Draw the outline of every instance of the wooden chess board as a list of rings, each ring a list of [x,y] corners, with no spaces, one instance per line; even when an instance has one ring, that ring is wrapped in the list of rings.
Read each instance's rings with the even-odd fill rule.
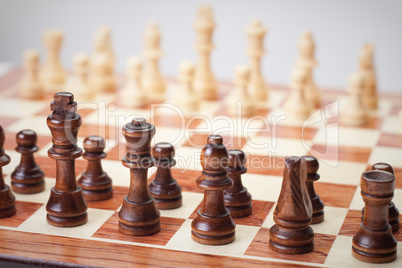
[[[120,106],[117,94],[98,96],[98,102],[84,103],[78,100],[78,112],[82,117],[83,123],[78,135],[80,148],[85,137],[89,135],[101,135],[106,139],[108,156],[102,163],[104,169],[113,180],[114,197],[108,201],[88,202],[88,224],[72,228],[57,228],[47,224],[45,205],[49,196],[49,191],[55,182],[55,161],[47,157],[47,151],[51,146],[51,136],[46,124],[52,93],[39,100],[23,100],[18,98],[16,83],[23,72],[14,70],[0,77],[0,123],[6,131],[5,151],[13,159],[10,164],[3,167],[6,183],[10,185],[10,174],[19,162],[20,156],[16,151],[15,133],[23,129],[32,129],[37,131],[39,151],[36,155],[37,162],[46,174],[46,191],[31,195],[15,194],[17,201],[17,215],[0,220],[0,259],[21,262],[54,265],[87,265],[116,267],[136,265],[191,266],[217,265],[222,266],[267,266],[367,267],[371,265],[354,259],[351,254],[352,237],[358,229],[363,205],[359,185],[361,173],[377,162],[387,162],[393,166],[396,172],[396,187],[394,201],[398,208],[402,210],[402,119],[397,116],[402,107],[402,95],[380,94],[379,109],[373,113],[369,123],[361,127],[347,127],[338,122],[338,115],[347,98],[345,91],[322,90],[322,109],[301,125],[283,118],[282,104],[290,92],[286,87],[271,86],[270,104],[259,104],[258,116],[253,119],[227,116],[225,101],[233,85],[229,83],[219,83],[220,101],[201,102],[201,112],[197,114],[183,113],[167,103],[138,110]],[[125,145],[120,128],[136,115],[141,115],[156,126],[155,142],[170,142],[175,146],[177,166],[173,169],[173,176],[183,188],[183,206],[177,210],[161,211],[161,232],[152,236],[140,237],[127,236],[118,232],[118,212],[129,185],[129,170],[121,165],[121,160],[125,152]],[[248,171],[243,177],[243,182],[253,197],[253,214],[246,218],[236,219],[236,240],[231,244],[220,246],[209,246],[198,244],[191,239],[191,222],[204,196],[194,183],[201,170],[199,159],[201,148],[205,145],[207,136],[213,132],[223,136],[227,148],[241,148],[246,154]],[[315,185],[316,190],[325,204],[325,221],[312,226],[315,232],[313,252],[300,255],[288,255],[276,253],[269,249],[269,229],[273,224],[273,212],[280,190],[282,179],[284,156],[314,154],[320,161],[319,173],[322,177]],[[393,235],[398,239],[398,259],[384,266],[402,267],[402,230]],[[167,102],[172,99],[177,85],[175,81],[169,81]],[[79,157],[76,161],[76,175],[80,174],[86,166],[85,160]],[[148,171],[151,180],[155,169]]]

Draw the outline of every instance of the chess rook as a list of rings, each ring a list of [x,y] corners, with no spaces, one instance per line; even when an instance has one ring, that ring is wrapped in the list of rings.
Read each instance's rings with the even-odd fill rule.
[[[278,252],[288,254],[300,254],[312,251],[314,247],[314,232],[310,225],[313,211],[311,202],[306,185],[307,173],[307,169],[306,158],[293,156],[285,159],[285,166],[281,191],[274,213],[274,217],[275,224],[270,229],[270,236],[269,245],[271,249]]]
[[[113,195],[112,182],[111,178],[103,171],[101,163],[101,159],[106,158],[106,153],[104,152],[105,146],[105,141],[102,137],[93,135],[85,138],[83,145],[85,152],[82,157],[88,161],[87,166],[85,170],[81,175],[78,181],[78,185],[82,188],[83,195],[87,201],[98,201],[110,199]]]
[[[243,185],[241,179],[241,175],[247,172],[247,170],[244,166],[246,161],[246,157],[243,151],[237,149],[233,149],[228,151],[229,161],[227,169],[228,176],[232,179],[234,183],[232,187],[228,189],[224,190],[224,199],[227,209],[229,209],[233,218],[245,217],[251,215],[252,211],[252,199],[251,195]]]
[[[156,144],[152,149],[152,154],[155,160],[154,164],[157,168],[156,175],[155,177],[148,186],[150,194],[154,197],[155,203],[158,209],[174,209],[182,206],[182,197],[181,193],[182,191],[176,180],[172,176],[170,168],[176,164],[176,162],[173,158],[175,154],[174,147],[170,143],[162,142]]]
[[[21,131],[17,133],[16,138],[17,146],[16,151],[21,154],[21,158],[20,163],[16,168],[11,175],[11,187],[14,192],[22,194],[31,194],[41,192],[45,189],[44,173],[36,163],[34,157],[34,153],[38,151],[39,148],[36,145],[37,139],[37,135],[34,131],[26,129]]]
[[[11,191],[10,187],[5,184],[2,167],[9,164],[11,160],[9,156],[5,152],[4,148],[5,138],[5,134],[3,129],[0,124],[0,219],[12,216],[16,213],[15,197]]]
[[[53,145],[48,151],[48,156],[56,161],[56,185],[52,187],[49,199],[46,206],[48,223],[58,227],[71,227],[81,225],[87,222],[87,204],[82,193],[81,187],[77,185],[75,173],[75,159],[81,156],[82,152],[81,148],[77,147],[77,135],[82,122],[80,115],[76,113],[77,107],[73,94],[66,92],[59,92],[54,95],[54,99],[50,106],[52,112],[47,119],[47,124],[51,132]]]
[[[207,140],[207,144],[202,150],[200,159],[203,170],[200,177],[196,179],[197,187],[204,191],[204,199],[201,207],[197,212],[195,218],[192,222],[192,239],[202,244],[213,245],[221,245],[233,242],[235,238],[235,224],[231,216],[230,211],[225,207],[223,191],[232,187],[233,181],[227,175],[226,169],[228,165],[228,153],[223,143],[222,137],[218,135],[210,135]]]
[[[153,166],[154,160],[150,153],[151,149],[151,143],[152,139],[155,134],[155,127],[151,124],[146,122],[145,118],[134,118],[132,122],[123,126],[123,135],[126,141],[126,149],[127,153],[122,161],[122,165],[130,169],[130,186],[128,195],[124,197],[123,204],[119,214],[119,231],[127,235],[142,236],[155,234],[160,231],[160,214],[156,206],[153,198],[149,193],[147,182],[147,169]]]
[[[396,252],[397,242],[392,232],[388,217],[389,205],[392,199],[395,188],[395,178],[393,174],[389,172],[378,170],[373,170],[362,173],[360,185],[362,198],[365,203],[365,208],[363,220],[357,233],[353,238],[352,245],[352,255],[356,258],[362,261],[372,263],[383,263],[390,262],[396,259],[397,251]]]
[[[305,160],[306,160],[307,172],[307,176],[306,183],[308,192],[312,203],[313,211],[312,218],[312,222],[310,223],[315,224],[320,223],[324,221],[324,204],[320,198],[318,194],[316,194],[314,187],[314,182],[320,179],[320,175],[317,173],[319,168],[319,163],[315,157],[313,156],[304,156]]]

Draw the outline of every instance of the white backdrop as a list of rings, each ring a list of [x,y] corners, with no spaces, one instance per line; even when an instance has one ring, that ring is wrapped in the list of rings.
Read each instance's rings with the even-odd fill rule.
[[[376,46],[375,58],[380,91],[402,91],[402,1],[392,0],[363,0],[345,1],[295,0],[275,1],[267,0],[197,1],[179,0],[113,1],[95,0],[79,1],[65,0],[61,1],[43,0],[28,1],[18,0],[0,0],[0,61],[20,64],[22,52],[28,48],[36,48],[43,54],[41,31],[47,28],[62,28],[65,32],[65,41],[62,52],[63,66],[71,67],[73,54],[77,52],[92,53],[92,39],[94,31],[101,26],[106,25],[110,26],[113,32],[113,41],[119,70],[123,71],[126,57],[139,54],[142,47],[142,33],[148,20],[158,21],[162,34],[162,45],[165,55],[161,61],[161,69],[166,76],[176,76],[178,63],[182,60],[196,60],[196,55],[193,48],[195,37],[193,25],[197,8],[203,4],[209,4],[213,6],[217,27],[214,34],[215,49],[212,54],[212,67],[217,79],[232,79],[235,65],[249,63],[245,53],[246,39],[245,28],[252,19],[261,19],[268,30],[265,46],[268,52],[263,61],[263,74],[270,83],[288,83],[290,73],[297,55],[297,41],[302,31],[307,29],[312,31],[316,41],[316,55],[319,65],[315,72],[316,82],[319,86],[345,88],[349,74],[357,69],[360,49],[365,42],[371,42]]]

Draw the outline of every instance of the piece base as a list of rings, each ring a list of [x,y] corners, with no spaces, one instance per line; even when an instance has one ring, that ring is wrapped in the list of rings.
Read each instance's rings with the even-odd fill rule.
[[[86,211],[84,214],[75,217],[71,217],[67,218],[53,216],[49,214],[47,214],[47,222],[51,225],[58,227],[73,227],[82,225],[86,223],[88,219],[88,215]]]
[[[324,211],[320,211],[322,212],[314,213],[313,212],[311,224],[316,224],[320,223],[324,221]]]
[[[154,197],[155,204],[158,209],[163,210],[167,210],[174,209],[178,208],[182,206],[182,197],[180,194],[180,196],[174,199],[158,199]]]
[[[155,222],[157,223],[148,226],[138,227],[129,226],[119,222],[119,226],[118,230],[122,233],[127,235],[136,236],[145,236],[152,235],[159,232],[160,230],[160,221]]]
[[[397,256],[397,254],[396,250],[390,253],[384,254],[376,254],[368,253],[361,251],[360,251],[352,246],[352,256],[361,261],[369,263],[386,263],[391,262],[395,260]]]
[[[310,252],[314,249],[314,242],[304,246],[294,247],[280,245],[274,242],[270,239],[269,242],[269,247],[273,250],[280,253],[289,254],[302,254]]]
[[[252,214],[252,207],[251,202],[249,205],[245,206],[238,207],[230,206],[226,206],[227,209],[229,209],[232,218],[239,218],[246,217]]]
[[[231,243],[235,240],[235,232],[232,232],[231,234],[224,236],[208,236],[202,235],[195,233],[192,229],[191,235],[192,239],[197,242],[202,244],[209,245],[223,245]]]
[[[398,231],[400,228],[399,224],[399,220],[395,220],[397,221],[389,222],[391,226],[392,231],[393,233]]]
[[[37,183],[31,184],[16,183],[12,181],[11,184],[11,188],[13,192],[21,194],[33,194],[41,192],[45,190],[45,185],[44,181],[41,181]]]
[[[101,191],[95,191],[82,189],[82,192],[84,197],[86,201],[100,201],[107,200],[113,197],[113,188],[111,187]]]
[[[14,203],[11,207],[4,209],[0,210],[0,219],[5,218],[11,217],[12,216],[16,214],[16,207]]]

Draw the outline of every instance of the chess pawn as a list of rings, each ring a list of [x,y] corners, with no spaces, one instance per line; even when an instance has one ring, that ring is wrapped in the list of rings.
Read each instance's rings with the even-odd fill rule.
[[[212,40],[213,31],[216,25],[213,16],[213,12],[211,6],[201,6],[198,11],[196,20],[194,24],[196,32],[196,40],[195,49],[198,54],[198,58],[196,66],[195,73],[194,86],[195,90],[201,99],[205,99],[214,100],[218,98],[218,94],[216,82],[210,66],[210,54],[214,47]]]
[[[38,98],[44,96],[44,90],[43,85],[40,80],[38,72],[39,66],[39,56],[37,51],[33,50],[27,50],[24,54],[23,59],[25,72],[21,81],[18,87],[19,91],[19,96],[25,98]]]
[[[368,111],[363,101],[364,87],[365,83],[363,74],[360,71],[351,75],[349,79],[349,86],[350,98],[348,103],[345,107],[341,114],[341,121],[348,125],[361,125],[367,123],[369,119]]]
[[[100,201],[109,199],[113,197],[113,193],[112,182],[111,178],[103,171],[101,163],[101,159],[106,158],[106,153],[104,153],[105,145],[105,140],[99,136],[94,135],[85,138],[83,145],[85,152],[82,157],[88,161],[87,167],[78,180],[78,184],[81,188],[86,201]]]
[[[52,112],[47,119],[47,124],[51,132],[53,145],[48,151],[48,156],[56,161],[56,180],[55,185],[51,190],[49,199],[46,206],[48,223],[57,227],[72,227],[81,225],[86,223],[88,218],[87,209],[87,204],[82,193],[81,187],[77,185],[75,174],[75,159],[82,155],[82,150],[77,145],[77,135],[82,122],[80,115],[76,113],[77,107],[73,94],[68,92],[60,92],[55,94],[50,106]]]
[[[255,105],[254,101],[250,97],[248,91],[249,80],[250,76],[250,70],[248,66],[240,65],[235,68],[235,78],[234,82],[236,87],[233,98],[229,98],[228,103],[227,103],[230,114],[237,115],[240,111],[240,116],[249,116],[255,113]]]
[[[376,110],[378,106],[377,87],[376,74],[375,74],[373,58],[374,50],[374,46],[371,44],[365,44],[362,49],[360,56],[359,63],[359,72],[363,73],[365,83],[364,87],[363,100],[365,106],[372,110]]]
[[[62,66],[60,62],[60,50],[62,45],[63,39],[63,32],[60,30],[52,29],[44,32],[43,36],[46,52],[46,56],[45,60],[44,65],[41,71],[41,78],[45,88],[51,91],[57,91],[63,88],[66,81],[66,73]]]
[[[306,89],[306,99],[311,103],[313,107],[319,107],[320,103],[320,94],[314,82],[313,75],[313,69],[317,66],[317,62],[314,57],[315,47],[315,43],[312,36],[311,32],[306,31],[302,35],[300,39],[298,44],[299,54],[299,58],[296,62],[296,66],[307,71],[308,75]]]
[[[179,72],[178,79],[180,83],[180,88],[179,93],[176,98],[178,106],[185,111],[191,111],[193,112],[199,110],[199,99],[193,87],[194,79],[194,65],[190,62],[184,61],[179,64]]]
[[[89,70],[89,59],[87,55],[83,53],[79,53],[74,55],[73,62],[73,67],[74,75],[73,79],[69,83],[68,87],[70,92],[74,93],[74,96],[81,101],[88,101],[93,99],[95,93],[89,82],[88,76]]]
[[[255,101],[259,102],[263,101],[264,102],[268,100],[269,94],[269,90],[268,86],[264,80],[261,70],[261,57],[265,54],[264,43],[264,38],[267,30],[260,21],[256,20],[251,22],[249,26],[245,29],[248,36],[248,43],[246,52],[250,58],[251,62],[251,70],[250,87],[253,95],[252,96]]]
[[[199,243],[209,245],[221,245],[233,242],[235,238],[235,224],[232,218],[229,210],[225,207],[223,191],[233,186],[233,181],[227,175],[226,169],[228,165],[228,153],[223,143],[222,137],[218,135],[209,135],[207,144],[202,150],[200,158],[203,170],[200,177],[196,179],[197,187],[204,191],[204,197],[202,206],[197,212],[196,216],[191,225],[192,231],[192,239]]]
[[[16,213],[15,197],[11,191],[10,187],[5,184],[2,167],[10,163],[11,159],[5,152],[4,148],[5,138],[5,134],[3,129],[0,124],[0,219],[12,216]]]
[[[389,205],[392,199],[395,188],[395,178],[393,174],[389,172],[378,170],[367,171],[362,174],[360,184],[362,197],[365,204],[365,210],[363,220],[357,233],[353,238],[352,243],[352,255],[356,258],[362,261],[372,263],[383,263],[390,262],[396,259],[397,255],[396,246],[397,248],[397,241],[393,235],[388,218]]]
[[[100,36],[102,36],[103,41],[106,48],[105,50],[107,53],[110,60],[110,63],[113,67],[114,69],[115,63],[115,55],[113,50],[112,39],[112,35],[110,27],[104,26],[99,29],[98,30],[96,34],[97,34]]]
[[[306,184],[307,174],[306,158],[293,156],[285,158],[285,166],[281,191],[274,213],[274,217],[275,224],[270,229],[270,238],[269,245],[271,249],[280,253],[291,254],[300,254],[312,251],[314,247],[313,238],[314,240],[314,232],[310,225],[313,211]]]
[[[158,60],[163,56],[163,52],[160,47],[161,34],[158,25],[154,22],[149,22],[145,30],[144,35],[144,39],[145,47],[143,51],[143,55],[147,61],[143,74],[142,80],[143,90],[150,95],[150,99],[155,101],[159,101],[163,100],[166,90],[166,83],[164,78],[160,72],[158,64]]]
[[[11,186],[13,191],[17,193],[24,194],[29,194],[38,193],[44,191],[45,187],[44,177],[44,173],[36,163],[34,157],[34,153],[38,151],[38,146],[36,146],[37,140],[37,135],[34,131],[25,129],[17,133],[16,138],[17,146],[15,150],[21,154],[21,160],[19,164],[11,175]]]
[[[308,76],[307,72],[302,69],[295,69],[291,74],[291,81],[290,86],[292,90],[290,95],[284,105],[285,112],[289,119],[298,120],[304,120],[308,118],[312,111],[311,106],[308,102],[306,98],[305,93]]]
[[[311,224],[315,224],[320,223],[324,221],[324,204],[320,198],[318,194],[316,194],[314,187],[314,182],[320,179],[320,175],[317,173],[319,168],[319,163],[317,159],[313,156],[304,156],[305,160],[306,160],[307,172],[306,186],[311,200],[313,209],[312,220]]]
[[[155,204],[154,199],[149,193],[147,182],[147,174],[148,168],[152,167],[155,161],[150,153],[151,141],[155,133],[155,126],[146,122],[145,118],[134,118],[131,123],[124,125],[122,130],[126,143],[126,149],[127,153],[122,161],[122,165],[130,169],[130,186],[128,194],[123,200],[123,204],[119,213],[119,231],[127,235],[140,236],[151,235],[160,231],[160,214]]]
[[[173,209],[178,208],[182,206],[182,197],[181,193],[182,191],[176,180],[172,176],[171,171],[171,167],[177,163],[173,158],[175,154],[174,147],[169,143],[162,142],[156,144],[152,149],[152,154],[155,160],[154,164],[157,168],[156,175],[155,177],[148,186],[150,194],[154,197],[155,203],[158,209]]]
[[[142,65],[141,60],[137,57],[130,57],[127,61],[127,70],[126,72],[128,79],[127,83],[123,87],[121,91],[121,95],[120,100],[124,106],[131,107],[140,107],[148,104],[148,99],[146,94],[142,87],[141,80],[142,69]]]
[[[236,218],[245,217],[251,215],[252,211],[252,199],[251,195],[243,185],[241,179],[241,175],[247,172],[247,170],[244,166],[246,161],[246,157],[243,151],[235,149],[228,151],[229,159],[227,170],[228,176],[232,179],[234,183],[232,187],[228,189],[224,190],[224,199],[226,207],[230,210],[232,218]]]

